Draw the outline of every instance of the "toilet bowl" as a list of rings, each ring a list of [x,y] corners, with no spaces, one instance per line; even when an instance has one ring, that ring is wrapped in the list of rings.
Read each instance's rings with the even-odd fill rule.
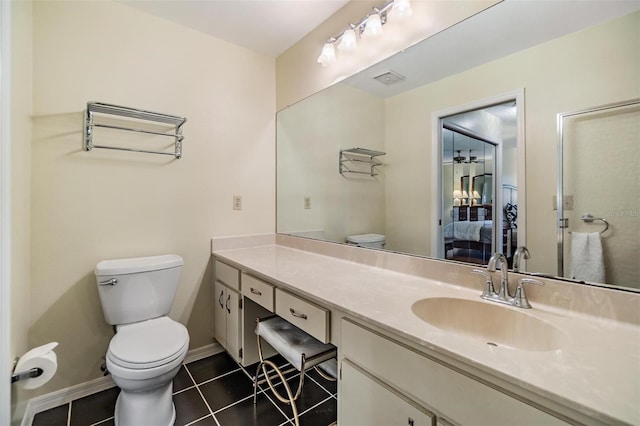
[[[116,384],[121,390],[116,406],[115,417],[118,425],[172,425],[175,420],[175,410],[172,399],[172,381],[180,368],[188,349],[189,337],[185,327],[167,317],[162,317],[120,327],[110,343],[106,358],[107,368]]]
[[[143,258],[102,261],[96,267],[97,283],[105,317],[108,323],[116,326],[116,333],[110,342],[106,356],[106,366],[114,381],[121,390],[116,403],[114,421],[117,426],[170,426],[175,422],[175,409],[172,399],[173,379],[178,372],[188,350],[189,336],[184,326],[166,316],[174,298],[182,262],[179,256],[170,255]]]

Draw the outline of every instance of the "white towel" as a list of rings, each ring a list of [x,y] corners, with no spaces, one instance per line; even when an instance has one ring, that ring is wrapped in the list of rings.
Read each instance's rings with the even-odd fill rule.
[[[605,283],[605,270],[602,245],[599,232],[589,233],[583,233],[571,232],[571,278],[590,282]]]

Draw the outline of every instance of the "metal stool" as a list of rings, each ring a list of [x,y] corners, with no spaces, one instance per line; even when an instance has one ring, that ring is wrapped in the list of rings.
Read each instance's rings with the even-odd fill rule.
[[[254,405],[256,401],[258,384],[267,383],[278,400],[291,405],[296,426],[299,425],[298,413],[295,402],[301,393],[304,381],[304,373],[308,368],[315,367],[319,374],[326,379],[335,381],[337,376],[337,364],[336,360],[337,348],[330,344],[323,343],[278,316],[274,316],[256,320],[257,325],[255,332],[257,336],[257,344],[260,361],[256,370],[254,381]],[[264,360],[261,345],[261,339],[271,345],[275,351],[285,358],[292,367],[282,372],[276,364],[269,360]],[[294,395],[283,374],[294,369],[300,372],[298,387]],[[270,376],[266,366],[272,368],[284,385],[287,397],[282,396],[275,388],[272,381],[276,376]],[[263,379],[259,380],[259,376],[261,369],[263,373]]]

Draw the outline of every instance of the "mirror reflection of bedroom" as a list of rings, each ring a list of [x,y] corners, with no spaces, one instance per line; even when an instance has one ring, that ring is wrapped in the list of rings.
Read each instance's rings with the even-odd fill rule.
[[[516,145],[517,125],[515,100],[442,118],[442,218],[443,258],[482,265],[486,265],[494,252],[502,252],[507,257],[510,268],[517,243],[517,162]]]

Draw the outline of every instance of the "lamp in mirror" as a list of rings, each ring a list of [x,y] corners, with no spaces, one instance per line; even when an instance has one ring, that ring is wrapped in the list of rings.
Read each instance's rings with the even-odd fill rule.
[[[474,190],[472,196],[472,205],[475,205],[479,204],[479,200],[482,198],[477,190]]]
[[[463,196],[462,192],[459,190],[457,189],[453,191],[453,205],[456,206],[460,206],[461,204],[461,199]]]

